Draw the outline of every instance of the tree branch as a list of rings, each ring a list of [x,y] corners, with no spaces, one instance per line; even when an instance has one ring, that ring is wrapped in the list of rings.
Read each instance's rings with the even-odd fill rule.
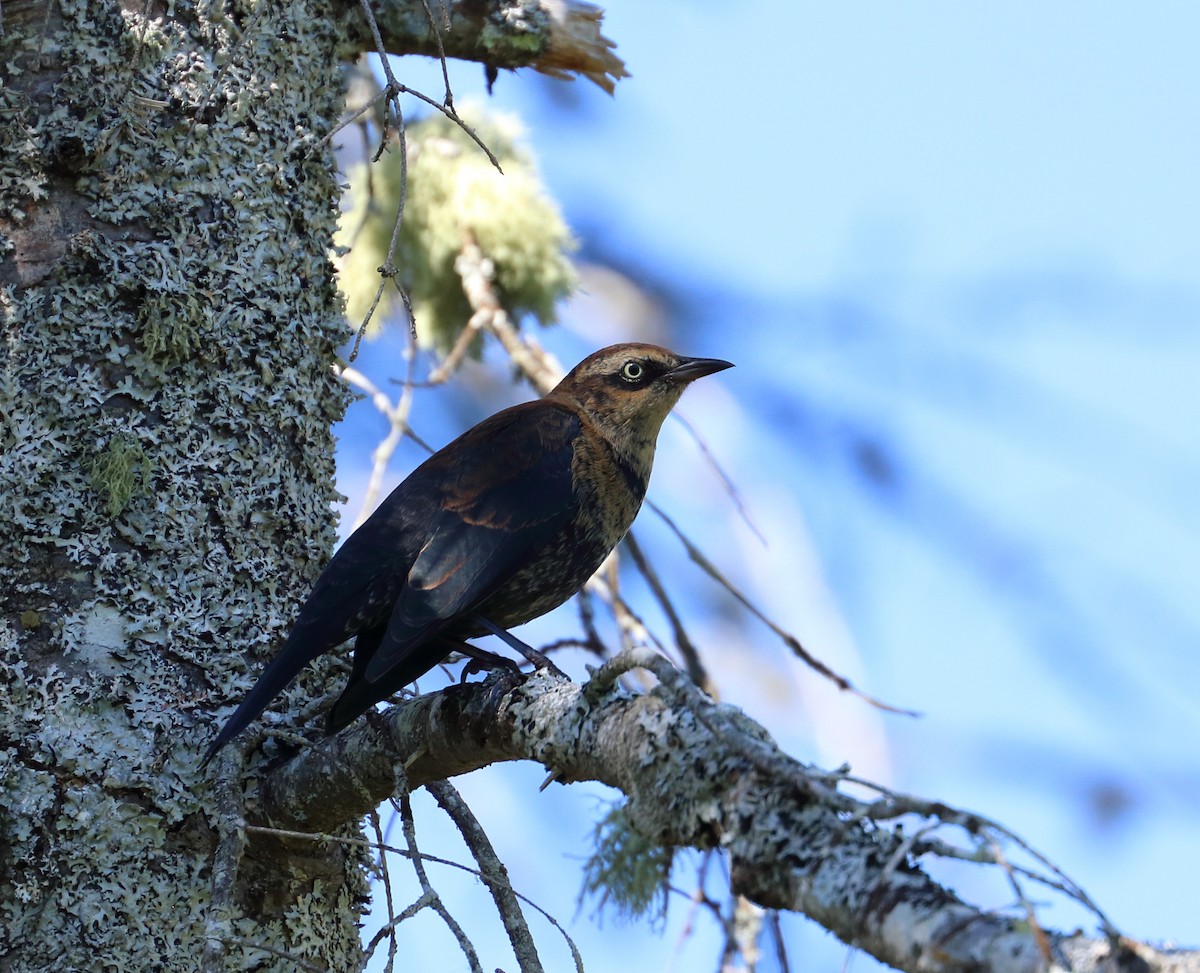
[[[1200,970],[1200,952],[1163,952],[1116,937],[1094,938],[1033,929],[1025,919],[989,913],[966,903],[929,877],[904,835],[850,810],[866,806],[838,790],[838,777],[804,765],[778,750],[765,731],[736,708],[710,702],[655,653],[634,649],[603,665],[585,686],[539,671],[511,689],[502,676],[421,696],[302,754],[267,775],[262,788],[262,817],[276,827],[328,831],[361,815],[394,791],[396,764],[402,764],[410,787],[476,769],[500,760],[529,759],[542,763],[561,781],[597,780],[619,789],[628,797],[628,818],[641,834],[666,846],[719,848],[729,857],[732,891],[765,907],[803,912],[847,942],[896,967],[938,973],[974,968],[1005,973],[1032,973],[1053,967],[1071,970]],[[617,686],[617,676],[635,666],[650,668],[660,684],[648,693],[633,696]]]
[[[612,95],[617,81],[628,76],[624,63],[614,52],[615,44],[601,33],[603,9],[583,0],[454,0],[444,5],[434,5],[432,23],[424,4],[410,0],[373,0],[372,7],[386,51],[393,54],[416,54],[480,62],[491,67],[511,69],[529,67],[552,76],[568,80],[584,76]],[[375,45],[358,4],[346,4],[345,17],[348,54],[375,51]]]

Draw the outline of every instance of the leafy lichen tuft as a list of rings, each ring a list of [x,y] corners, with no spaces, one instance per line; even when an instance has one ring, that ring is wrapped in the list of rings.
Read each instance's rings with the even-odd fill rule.
[[[502,306],[516,322],[529,315],[544,325],[556,320],[556,305],[576,287],[576,273],[567,255],[577,246],[555,202],[546,194],[530,154],[522,145],[515,122],[467,108],[460,112],[502,165],[500,173],[462,128],[438,114],[407,128],[407,179],[406,202],[395,257],[398,281],[412,299],[419,337],[425,343],[444,349],[451,346],[472,315],[455,263],[467,239],[473,239],[494,267],[494,280]],[[400,153],[394,149],[371,171],[376,196],[369,195],[366,165],[351,171],[350,182],[355,205],[343,218],[338,243],[348,249],[340,271],[351,322],[361,320],[373,301],[391,241],[400,193]],[[383,311],[394,305],[394,289],[385,288]]]

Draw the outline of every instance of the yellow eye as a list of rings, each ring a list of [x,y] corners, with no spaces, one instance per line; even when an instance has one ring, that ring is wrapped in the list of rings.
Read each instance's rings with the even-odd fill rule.
[[[636,382],[641,380],[645,374],[645,368],[640,362],[633,360],[629,360],[623,365],[620,373],[622,378],[630,382]]]

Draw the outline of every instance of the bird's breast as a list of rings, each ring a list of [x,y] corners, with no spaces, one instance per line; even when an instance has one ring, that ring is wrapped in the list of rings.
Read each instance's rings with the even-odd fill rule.
[[[646,463],[624,456],[599,436],[580,435],[573,448],[572,467],[573,516],[513,576],[480,607],[480,614],[505,627],[522,624],[555,608],[577,593],[629,530],[638,512],[645,494],[653,452],[653,442]]]

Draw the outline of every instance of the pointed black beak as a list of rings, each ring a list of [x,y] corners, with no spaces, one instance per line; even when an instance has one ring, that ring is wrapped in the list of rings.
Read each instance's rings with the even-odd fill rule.
[[[664,377],[673,382],[689,383],[699,378],[733,367],[733,363],[719,359],[703,358],[683,358],[681,363],[670,370]]]

